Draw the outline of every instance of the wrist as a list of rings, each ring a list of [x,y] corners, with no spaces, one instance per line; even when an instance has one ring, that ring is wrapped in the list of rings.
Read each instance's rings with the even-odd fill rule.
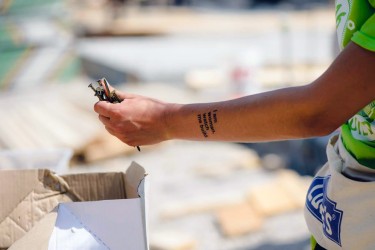
[[[165,128],[165,132],[166,140],[177,139],[178,137],[178,132],[176,128],[178,128],[178,109],[179,111],[182,105],[181,104],[171,103],[167,103],[165,107],[163,116],[164,120]]]

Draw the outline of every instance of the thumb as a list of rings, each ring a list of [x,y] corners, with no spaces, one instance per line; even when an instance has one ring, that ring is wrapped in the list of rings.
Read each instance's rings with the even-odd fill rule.
[[[116,95],[122,100],[127,99],[131,99],[135,97],[136,95],[121,91],[118,90],[113,88],[110,88],[111,93],[113,91],[115,91]]]
[[[110,92],[116,91],[115,92],[116,94],[121,100],[134,98],[135,96],[135,95],[128,93],[122,92],[124,91],[118,91],[120,90],[116,89],[113,87],[108,83],[108,85]]]

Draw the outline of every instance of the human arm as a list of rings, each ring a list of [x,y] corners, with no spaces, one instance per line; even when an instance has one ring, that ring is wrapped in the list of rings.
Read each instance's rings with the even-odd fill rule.
[[[162,141],[172,139],[207,140],[246,142],[281,140],[311,137],[328,134],[337,128],[363,107],[375,98],[375,84],[372,83],[374,72],[371,71],[375,64],[375,53],[364,49],[351,42],[342,52],[323,75],[310,84],[303,86],[286,88],[221,102],[193,104],[177,104],[167,103],[141,96],[119,93],[120,97],[125,98],[121,104],[112,104],[104,102],[98,102],[94,108],[108,131],[124,142],[132,146],[152,144]],[[215,111],[217,122],[213,124],[215,133],[209,128],[206,138],[201,130],[198,115]]]

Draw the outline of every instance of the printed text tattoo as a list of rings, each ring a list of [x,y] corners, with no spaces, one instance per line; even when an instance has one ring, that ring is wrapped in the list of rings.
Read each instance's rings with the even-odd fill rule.
[[[202,133],[205,138],[209,137],[209,134],[215,134],[216,131],[214,126],[217,122],[217,111],[219,110],[214,110],[209,112],[201,114],[198,114],[197,117],[200,129]]]

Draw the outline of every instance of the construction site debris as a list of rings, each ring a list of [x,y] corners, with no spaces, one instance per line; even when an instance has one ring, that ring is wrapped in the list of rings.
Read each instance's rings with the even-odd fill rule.
[[[150,250],[192,250],[196,249],[196,242],[193,237],[185,233],[177,231],[160,231],[152,234],[150,241]]]
[[[228,237],[236,237],[240,236],[256,231],[260,229],[263,223],[263,218],[247,203],[240,203],[242,204],[237,204],[226,206],[216,211],[216,215],[218,223],[223,234]]]

